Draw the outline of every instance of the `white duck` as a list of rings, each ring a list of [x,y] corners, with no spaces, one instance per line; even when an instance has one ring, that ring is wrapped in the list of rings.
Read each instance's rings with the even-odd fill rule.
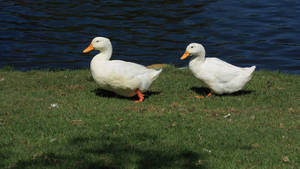
[[[112,47],[111,43],[109,39],[104,37],[97,37],[92,40],[90,45],[83,51],[84,54],[93,50],[98,50],[101,52],[95,56],[94,56],[90,64],[91,73],[94,79],[99,85],[102,89],[114,92],[122,96],[129,97],[133,96],[138,95],[139,99],[135,102],[140,102],[144,100],[143,92],[147,91],[150,87],[153,81],[158,77],[162,70],[149,69],[144,66],[137,64],[120,60],[110,60],[112,53]]]
[[[243,68],[232,65],[221,60],[217,58],[205,58],[205,49],[201,44],[197,43],[192,43],[187,46],[185,53],[180,57],[181,61],[189,56],[193,56],[189,63],[189,68],[191,72],[192,72],[194,76],[202,81],[210,88],[210,92],[207,96],[212,96],[212,90],[217,94],[221,94],[232,93],[241,90],[244,86],[251,78],[254,71],[256,67],[255,66]],[[195,96],[202,99],[204,96]]]

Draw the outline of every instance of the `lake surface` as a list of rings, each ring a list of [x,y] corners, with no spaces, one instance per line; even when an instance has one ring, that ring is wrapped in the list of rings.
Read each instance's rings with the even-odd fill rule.
[[[136,0],[118,0],[110,1],[80,0],[76,1],[66,0],[28,0],[24,1],[14,0],[5,1],[0,0],[0,68],[6,66],[12,66],[19,70],[44,69],[69,69],[88,68],[90,61],[96,52],[83,54],[82,50],[86,48],[94,36],[104,36],[110,38],[114,49],[112,59],[120,59],[139,63],[145,65],[160,63],[172,64],[181,67],[187,65],[188,60],[183,61],[179,59],[184,52],[187,45],[191,42],[202,43],[206,49],[207,57],[216,57],[238,66],[247,66],[256,65],[258,69],[277,70],[290,73],[300,74],[300,0],[266,0],[262,1],[210,0],[191,0],[187,1],[179,0],[142,1]]]

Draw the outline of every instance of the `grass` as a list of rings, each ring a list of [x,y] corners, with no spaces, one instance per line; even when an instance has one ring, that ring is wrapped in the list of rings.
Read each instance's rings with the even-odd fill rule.
[[[195,99],[195,95],[203,95],[208,92],[207,88],[198,80],[194,78],[188,70],[180,70],[168,65],[154,83],[144,102],[136,104],[132,101],[138,98],[123,98],[108,92],[101,90],[93,80],[88,70],[42,71],[19,72],[8,69],[0,71],[0,168],[20,169],[35,168],[108,168],[140,168],[147,169],[170,168],[183,168],[187,169],[200,168],[260,168],[298,168],[300,164],[300,77],[276,72],[258,71],[242,91],[232,95],[218,96],[214,95],[205,99]]]

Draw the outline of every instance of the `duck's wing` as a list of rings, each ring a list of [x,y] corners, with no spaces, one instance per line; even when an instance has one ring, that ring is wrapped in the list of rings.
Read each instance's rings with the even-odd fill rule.
[[[222,83],[226,83],[226,82],[230,81],[236,77],[239,76],[243,68],[238,67],[230,64],[217,58],[206,58],[205,62],[204,66],[205,64],[204,70],[207,71],[208,75],[212,78]]]
[[[113,61],[109,61],[109,64],[110,70],[117,74],[124,76],[122,77],[130,78],[134,78],[141,75],[145,74],[149,72],[149,69],[142,65],[130,62],[123,61],[119,60],[111,60]]]

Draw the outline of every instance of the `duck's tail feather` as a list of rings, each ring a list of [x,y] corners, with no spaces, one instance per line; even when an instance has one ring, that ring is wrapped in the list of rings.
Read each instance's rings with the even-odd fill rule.
[[[252,78],[253,74],[254,70],[255,72],[256,66],[252,66],[248,68],[246,69],[248,69],[247,72],[248,76],[248,80],[250,80]]]
[[[253,75],[251,74],[255,71],[256,67],[257,66],[251,66],[249,69],[250,74]]]
[[[158,70],[152,69],[153,71],[152,76],[152,80],[156,80],[161,72],[162,72],[163,69],[162,68]]]
[[[255,64],[254,66],[251,66],[250,68],[251,72],[255,72],[254,71],[256,68]]]
[[[153,81],[157,79],[159,75],[162,71],[162,69],[157,70],[155,69],[151,69],[148,71],[151,71],[147,73],[147,77],[146,79],[148,80],[144,80],[140,81],[142,82],[140,87],[139,89],[143,92],[144,92],[149,89]]]

